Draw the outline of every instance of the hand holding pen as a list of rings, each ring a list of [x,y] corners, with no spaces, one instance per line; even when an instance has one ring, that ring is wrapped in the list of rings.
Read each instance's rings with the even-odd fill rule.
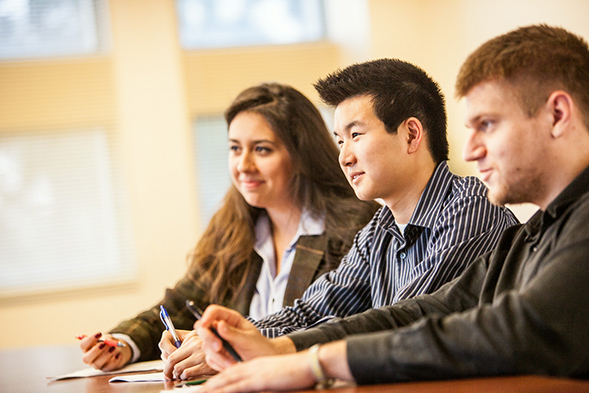
[[[96,340],[99,342],[103,342],[107,345],[111,347],[124,347],[127,345],[122,342],[114,339],[101,339],[103,338]],[[88,336],[86,335],[79,335],[75,337],[79,340],[82,340]]]
[[[174,326],[172,321],[163,305],[160,305],[160,318],[162,321],[167,330],[169,331],[173,338],[176,348],[180,348],[182,342],[179,338],[177,334]]]
[[[80,348],[82,351],[82,361],[87,364],[97,369],[105,371],[110,371],[118,369],[122,367],[130,361],[132,357],[132,350],[128,344],[109,335],[104,336],[99,332],[89,336],[81,335],[75,337],[80,340]]]
[[[219,335],[215,327],[209,327],[213,334],[220,339],[225,350],[232,356],[235,361],[239,362],[243,361],[241,357],[229,343]],[[186,304],[187,307],[196,318],[198,321],[202,318],[203,311],[192,301],[187,299]]]

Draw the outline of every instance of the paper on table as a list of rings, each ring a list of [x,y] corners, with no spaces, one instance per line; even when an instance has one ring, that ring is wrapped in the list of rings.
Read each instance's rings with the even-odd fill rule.
[[[165,381],[165,378],[163,372],[158,372],[154,373],[133,374],[129,375],[119,375],[110,379],[109,378],[109,382],[161,382]]]
[[[163,371],[164,365],[162,360],[155,360],[144,362],[134,363],[126,366],[121,369],[114,371],[103,371],[95,369],[91,367],[83,369],[70,373],[54,377],[46,377],[52,381],[75,378],[80,378],[120,374],[148,371]]]

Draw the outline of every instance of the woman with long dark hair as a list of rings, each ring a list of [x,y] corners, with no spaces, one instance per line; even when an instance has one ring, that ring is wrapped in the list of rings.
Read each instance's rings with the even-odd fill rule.
[[[302,94],[294,88],[276,83],[266,83],[246,89],[238,95],[225,113],[228,128],[229,162],[232,184],[219,209],[189,256],[190,269],[173,289],[168,289],[161,302],[132,319],[123,322],[106,335],[125,343],[124,347],[109,347],[99,342],[100,332],[81,341],[84,362],[102,370],[117,369],[130,362],[156,359],[160,357],[158,346],[164,327],[159,319],[160,304],[166,308],[182,340],[191,339],[194,316],[185,308],[185,300],[190,299],[203,308],[212,303],[224,305],[256,319],[261,318],[293,303],[319,275],[336,267],[351,245],[355,234],[370,220],[379,206],[376,202],[363,202],[357,199],[340,168],[337,159],[339,152],[317,108]]]

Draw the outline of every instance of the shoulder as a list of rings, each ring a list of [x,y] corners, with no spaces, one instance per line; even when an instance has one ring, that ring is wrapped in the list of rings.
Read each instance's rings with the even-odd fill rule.
[[[440,223],[451,219],[459,225],[474,226],[480,227],[481,231],[485,228],[494,228],[500,230],[519,223],[516,217],[508,208],[492,204],[487,197],[488,189],[478,178],[472,176],[462,177],[454,174],[448,193],[445,198],[439,215],[436,220]]]
[[[390,225],[394,225],[394,218],[391,212],[386,206],[382,206],[374,215],[372,219],[356,234],[354,241],[354,246],[361,249],[364,248],[369,249],[374,243],[376,238],[380,236]]]
[[[567,243],[575,243],[581,241],[585,242],[585,241],[589,240],[589,192],[587,192],[569,206],[567,208],[557,220],[557,231],[560,241],[564,241]]]
[[[451,210],[455,209],[462,210],[476,211],[483,215],[492,214],[490,215],[504,214],[508,213],[508,209],[492,204],[487,197],[488,189],[478,178],[472,176],[462,177],[455,175],[453,178],[450,190],[445,199],[444,210]]]
[[[445,162],[439,164],[423,192],[413,217],[413,224],[428,227],[432,227],[436,221],[445,220],[450,216],[463,213],[470,214],[474,211],[479,210],[500,212],[500,210],[492,205],[487,198],[487,188],[480,180],[472,176],[462,177],[451,172]]]
[[[472,197],[486,197],[488,189],[481,180],[473,176],[468,176],[462,177],[455,174],[452,179],[451,186],[451,194],[454,198],[458,198],[463,197],[463,198]]]

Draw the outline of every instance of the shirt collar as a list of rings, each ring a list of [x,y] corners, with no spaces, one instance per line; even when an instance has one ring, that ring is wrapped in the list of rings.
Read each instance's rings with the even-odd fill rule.
[[[435,169],[424,190],[408,223],[408,226],[433,227],[438,214],[443,208],[444,199],[452,185],[452,181],[459,177],[450,172],[446,161],[442,161]],[[387,228],[395,224],[396,231],[398,231],[393,214],[388,207],[384,206],[378,213],[378,222],[382,227]]]
[[[570,205],[577,200],[584,194],[589,191],[589,167],[587,167],[549,204],[546,210],[548,214],[555,218],[559,215]]]
[[[325,227],[325,216],[315,217],[312,215],[308,209],[304,208],[299,221],[297,232],[290,243],[289,247],[292,247],[298,240],[302,236],[311,236],[323,234]],[[256,238],[255,245],[255,249],[262,249],[264,245],[271,237],[271,227],[269,218],[266,212],[263,212],[257,220],[255,228],[255,234]]]
[[[525,227],[528,236],[532,236],[542,228],[549,226],[553,222],[572,204],[589,191],[589,167],[587,167],[549,204],[545,211],[540,210],[529,219]]]
[[[430,228],[434,226],[436,220],[443,208],[445,197],[450,192],[453,181],[459,177],[451,172],[446,161],[441,161],[435,169],[423,192],[409,221],[411,225]]]

